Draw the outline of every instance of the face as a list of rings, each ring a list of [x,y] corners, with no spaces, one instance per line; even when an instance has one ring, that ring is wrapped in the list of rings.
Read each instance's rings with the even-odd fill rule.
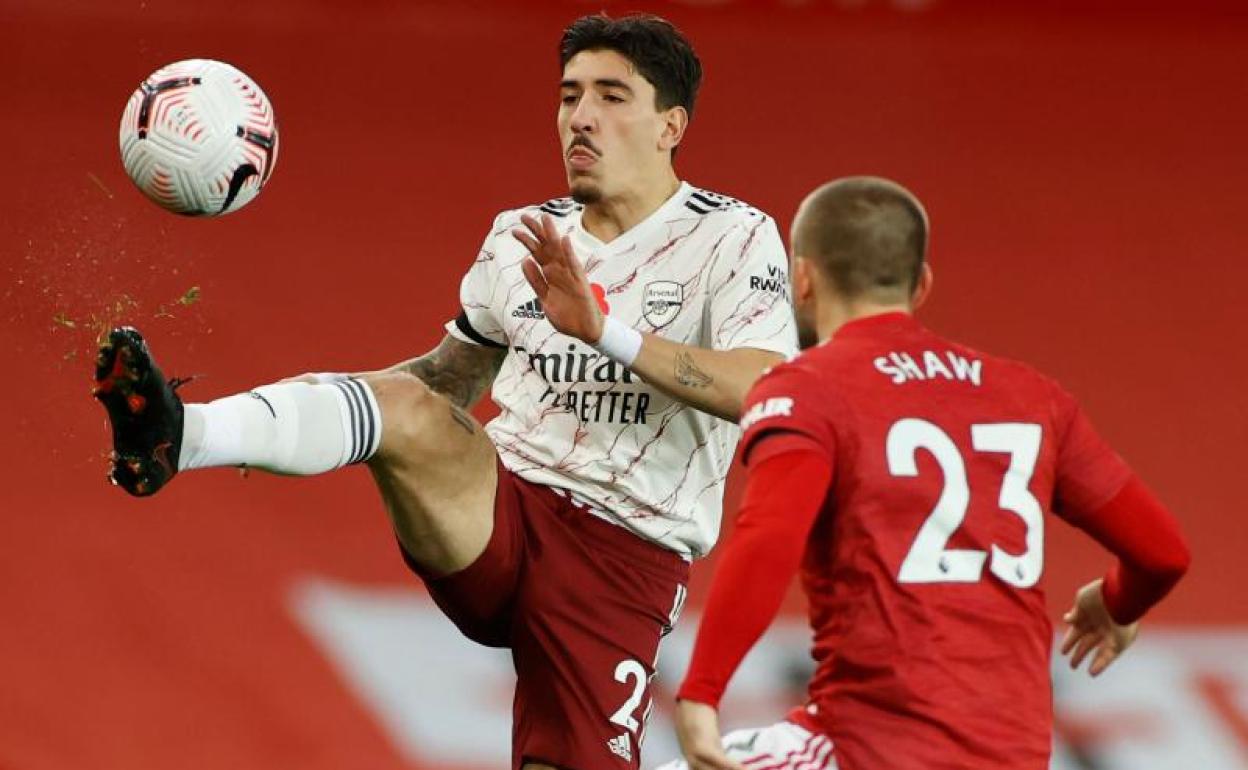
[[[560,104],[557,123],[571,196],[579,202],[589,204],[646,187],[670,168],[670,149],[678,142],[684,126],[684,109],[677,107],[662,112],[655,108],[655,88],[638,73],[629,60],[613,50],[587,50],[574,55],[565,66],[560,88]]]

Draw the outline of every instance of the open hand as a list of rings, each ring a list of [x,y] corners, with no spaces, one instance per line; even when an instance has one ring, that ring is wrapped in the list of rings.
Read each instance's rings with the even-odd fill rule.
[[[522,267],[525,277],[539,298],[546,318],[559,332],[591,344],[595,343],[602,337],[604,317],[591,288],[583,267],[573,251],[569,237],[559,235],[551,217],[544,215],[539,219],[530,215],[521,215],[523,227],[512,231],[513,236],[529,250],[530,258],[524,260]]]
[[[1063,656],[1072,652],[1069,665],[1075,670],[1091,652],[1096,651],[1088,671],[1093,677],[1098,676],[1126,650],[1138,635],[1139,622],[1121,626],[1113,620],[1105,606],[1102,590],[1102,580],[1098,579],[1082,587],[1076,594],[1074,606],[1062,617],[1069,626],[1061,645],[1060,651]]]

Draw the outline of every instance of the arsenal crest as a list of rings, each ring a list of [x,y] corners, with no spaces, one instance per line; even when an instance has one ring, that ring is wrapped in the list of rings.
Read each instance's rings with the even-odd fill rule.
[[[662,328],[671,322],[677,315],[683,303],[683,285],[674,281],[655,281],[645,285],[643,297],[643,318],[656,329]]]

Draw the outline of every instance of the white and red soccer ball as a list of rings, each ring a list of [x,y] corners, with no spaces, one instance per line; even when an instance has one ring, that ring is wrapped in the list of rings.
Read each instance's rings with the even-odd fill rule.
[[[172,212],[197,216],[214,216],[238,210],[253,199],[270,177],[278,153],[278,131],[269,99],[255,82],[232,65],[212,60],[194,59],[169,64],[150,75],[129,98],[120,124],[120,146],[123,164],[130,178],[148,198]]]

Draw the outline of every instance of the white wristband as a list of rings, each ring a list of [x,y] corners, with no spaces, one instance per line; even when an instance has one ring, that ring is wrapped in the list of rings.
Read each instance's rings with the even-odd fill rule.
[[[343,381],[349,379],[348,374],[338,373],[311,373],[310,375],[316,384],[325,384]]]
[[[643,338],[640,332],[609,316],[605,316],[602,336],[594,345],[595,349],[613,360],[622,364],[626,367],[631,366],[639,354],[643,342]]]

